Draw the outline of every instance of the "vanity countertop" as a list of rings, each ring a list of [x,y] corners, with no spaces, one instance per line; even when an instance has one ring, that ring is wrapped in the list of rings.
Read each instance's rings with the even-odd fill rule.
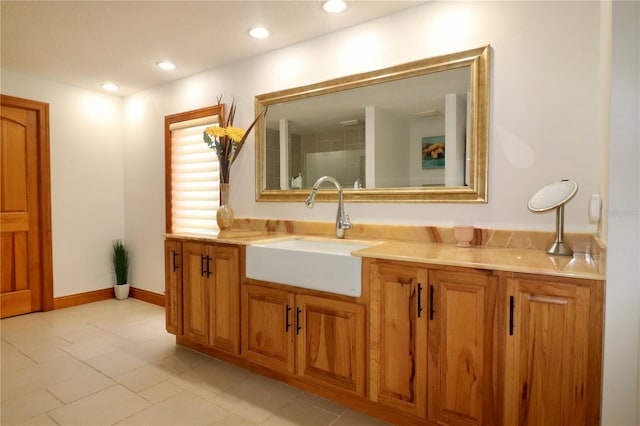
[[[605,261],[603,255],[593,256],[587,253],[574,253],[573,257],[563,256],[550,256],[543,250],[535,249],[472,247],[466,248],[458,247],[452,244],[389,241],[377,245],[352,252],[352,255],[370,258],[393,260],[439,265],[457,266],[504,271],[598,280],[605,280]]]
[[[585,253],[576,253],[571,257],[547,255],[545,251],[540,249],[477,247],[461,248],[452,244],[425,242],[384,240],[370,240],[377,243],[370,247],[353,251],[352,255],[361,257],[438,265],[454,266],[503,271],[597,280],[605,280],[605,256]],[[292,234],[262,230],[233,229],[226,231],[221,231],[216,235],[207,236],[191,234],[167,234],[164,238],[178,238],[193,241],[210,242],[241,245],[246,245],[278,239],[295,238],[297,234]],[[308,238],[336,239],[330,238],[304,236]]]

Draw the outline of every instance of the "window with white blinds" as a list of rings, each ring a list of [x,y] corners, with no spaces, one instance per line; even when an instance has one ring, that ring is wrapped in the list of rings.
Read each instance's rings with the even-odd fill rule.
[[[219,163],[214,150],[210,149],[203,140],[203,133],[205,128],[218,123],[218,116],[210,116],[192,120],[173,123],[169,126],[171,137],[170,161],[171,173],[171,232],[176,233],[209,234],[215,234],[219,229],[216,222],[216,212],[219,206]]]

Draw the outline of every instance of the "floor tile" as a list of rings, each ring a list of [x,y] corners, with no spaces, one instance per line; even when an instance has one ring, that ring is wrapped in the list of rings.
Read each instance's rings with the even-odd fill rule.
[[[89,370],[82,374],[69,379],[47,387],[48,391],[60,400],[66,404],[90,395],[102,390],[114,386],[116,382],[102,374],[94,370]]]
[[[277,410],[276,414],[270,417],[261,424],[276,426],[293,426],[303,424],[306,426],[327,426],[332,424],[338,417],[338,415],[322,409],[308,401],[304,401],[299,398],[292,401],[281,409]]]
[[[262,423],[275,414],[282,408],[302,393],[300,390],[270,379],[256,375],[252,376],[222,393],[215,395],[212,399],[215,403],[230,411],[240,414],[243,417],[257,423]]]
[[[331,426],[385,426],[390,425],[383,421],[352,410],[346,410]]]
[[[138,393],[141,396],[150,401],[155,403],[163,401],[174,395],[178,394],[185,391],[184,388],[181,387],[168,381],[166,381],[157,384]]]
[[[41,414],[41,415],[30,418],[25,420],[21,422],[16,423],[15,426],[58,426],[49,416],[45,414]]]
[[[191,392],[204,398],[211,399],[216,395],[243,381],[253,374],[248,371],[214,359],[209,358],[206,363],[170,379],[171,382]]]
[[[5,425],[10,425],[22,422],[33,417],[38,416],[62,405],[60,401],[46,391],[41,389],[22,396],[17,398],[13,398],[1,403],[0,408],[0,424]]]
[[[117,424],[124,425],[188,425],[192,426],[203,425],[207,425],[219,421],[232,414],[210,402],[189,393],[184,392],[173,396],[164,401],[142,411],[122,421]]]
[[[145,361],[130,355],[119,350],[115,350],[85,361],[87,364],[110,377],[114,377],[145,365]]]
[[[36,365],[36,362],[19,351],[7,342],[3,340],[1,344],[1,361],[0,368],[4,371],[14,371],[29,367]]]
[[[2,393],[2,401],[21,396],[71,379],[75,377],[79,377],[93,369],[76,359],[68,356],[47,360],[34,366],[15,371],[6,372],[2,370],[2,379],[0,384]]]
[[[149,407],[152,404],[148,401],[119,385],[116,385],[109,388],[49,412],[49,416],[56,422],[61,425],[91,425],[95,426],[102,425],[112,425],[137,413]]]
[[[145,366],[129,371],[121,375],[114,377],[115,380],[132,391],[135,392],[139,392],[165,381],[166,381],[174,376],[156,365],[145,365]]]

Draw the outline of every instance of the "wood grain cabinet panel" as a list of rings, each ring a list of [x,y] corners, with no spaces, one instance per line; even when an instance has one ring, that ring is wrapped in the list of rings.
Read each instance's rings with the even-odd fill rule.
[[[210,329],[209,344],[218,349],[234,354],[240,354],[240,294],[239,261],[239,249],[234,246],[213,245],[209,247],[211,261],[210,272],[211,281],[209,288]]]
[[[207,267],[208,245],[201,243],[188,242],[183,244],[183,301],[184,307],[183,316],[184,336],[192,341],[206,345],[209,345],[209,292],[210,280],[207,274]]]
[[[293,373],[295,368],[294,357],[295,351],[294,340],[295,336],[294,329],[295,302],[293,293],[273,288],[244,284],[242,288],[243,305],[242,318],[242,335],[243,355],[246,359],[276,371]]]
[[[307,295],[265,286],[244,284],[242,289],[243,299],[243,319],[242,323],[243,337],[243,356],[248,360],[273,370],[293,374],[325,388],[337,389],[361,396],[365,395],[366,374],[365,335],[365,307],[358,304]]]
[[[181,336],[183,332],[183,328],[182,315],[183,311],[182,302],[182,244],[180,240],[168,239],[165,242],[165,290],[166,330],[170,333]]]
[[[491,272],[479,271],[451,271],[429,270],[429,280],[428,373],[428,418],[439,425],[488,425],[497,424],[497,411],[495,406],[494,379],[494,350],[497,279]]]
[[[306,378],[322,384],[328,383],[356,395],[365,395],[365,307],[357,304],[304,295],[300,295],[296,297],[297,351],[297,373]]]
[[[601,283],[582,281],[568,282],[553,278],[542,280],[522,278],[508,279],[510,325],[507,338],[507,352],[505,368],[505,424],[532,425],[552,424],[575,425],[599,425],[600,410],[602,327],[602,296]]]
[[[425,302],[425,289],[427,281],[427,268],[395,263],[376,262],[371,269],[371,296],[370,349],[371,367],[370,398],[381,405],[424,418],[426,414],[427,395],[426,397],[427,312]]]
[[[182,244],[183,262],[182,290],[183,304],[183,331],[185,337],[195,342],[235,354],[240,354],[240,296],[239,273],[239,249],[234,246],[227,246],[193,242],[186,242]]]

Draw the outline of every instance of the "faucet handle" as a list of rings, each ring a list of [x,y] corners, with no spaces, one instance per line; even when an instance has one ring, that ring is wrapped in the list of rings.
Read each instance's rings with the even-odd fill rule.
[[[343,228],[348,229],[352,228],[352,223],[351,223],[349,215],[346,215],[345,218],[344,222],[342,224]]]

